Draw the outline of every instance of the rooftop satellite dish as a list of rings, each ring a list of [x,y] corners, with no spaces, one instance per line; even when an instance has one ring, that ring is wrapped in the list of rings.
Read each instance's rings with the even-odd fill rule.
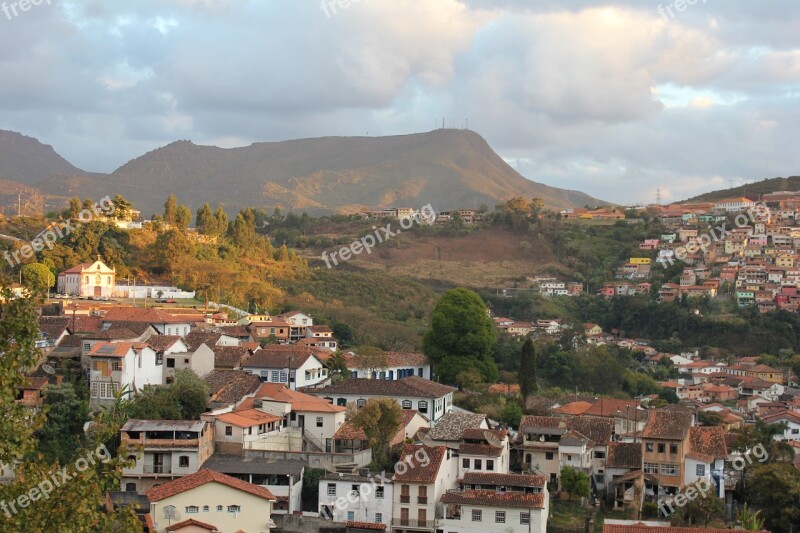
[[[484,436],[487,442],[493,447],[500,448],[504,447],[503,442],[499,439],[496,436],[492,431],[486,430],[484,432]]]
[[[433,440],[426,433],[424,434],[419,434],[417,437],[423,445],[430,447],[434,447],[437,446],[436,442]]]
[[[45,373],[49,374],[54,375],[56,372],[54,368],[46,364],[42,364],[41,368]]]

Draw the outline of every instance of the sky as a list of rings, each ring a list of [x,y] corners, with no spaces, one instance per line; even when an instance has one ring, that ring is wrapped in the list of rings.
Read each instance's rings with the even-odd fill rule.
[[[109,172],[131,159],[178,139],[225,147],[244,146],[253,142],[336,135],[395,135],[428,131],[441,126],[467,127],[481,134],[502,157],[527,178],[558,187],[579,190],[616,203],[653,203],[659,190],[664,202],[769,177],[800,175],[800,2],[794,0],[381,0],[37,0],[23,11],[17,0],[0,0],[0,128],[18,131],[49,144],[75,165],[88,171]]]

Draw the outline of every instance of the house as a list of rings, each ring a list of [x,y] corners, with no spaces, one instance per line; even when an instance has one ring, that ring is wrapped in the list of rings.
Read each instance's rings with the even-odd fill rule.
[[[156,364],[163,364],[163,384],[169,384],[174,381],[175,371],[183,369],[192,369],[200,378],[204,377],[214,369],[214,354],[204,345],[192,354],[182,337],[177,336],[163,335],[154,335],[149,338],[147,343],[156,353]]]
[[[609,442],[605,474],[605,485],[610,488],[607,494],[614,502],[613,508],[618,509],[630,507],[638,508],[643,493],[642,454],[643,448],[641,443],[635,442]]]
[[[381,524],[386,526],[391,525],[394,494],[394,483],[381,474],[371,474],[368,469],[362,469],[358,474],[340,473],[330,473],[320,478],[318,502],[320,516],[336,522],[358,522],[364,524]]]
[[[255,408],[246,408],[244,409],[231,411],[220,414],[203,415],[213,417],[216,448],[220,453],[239,455],[243,455],[243,450],[250,447],[249,442],[263,438],[267,434],[280,431],[283,426],[283,417],[270,414]]]
[[[384,352],[386,367],[376,368],[368,368],[362,365],[358,356],[350,352],[345,355],[345,360],[351,377],[356,378],[398,380],[411,375],[430,380],[432,376],[432,368],[427,356],[421,353],[411,352]]]
[[[19,396],[16,402],[36,412],[40,411],[44,402],[44,398],[49,382],[48,378],[42,377],[27,376],[27,383],[18,389]],[[58,376],[58,381],[61,382],[61,376]]]
[[[296,460],[269,461],[258,458],[219,454],[214,454],[204,463],[203,468],[215,471],[251,484],[265,488],[274,495],[277,501],[273,505],[273,513],[291,513],[302,511],[302,503],[301,499],[305,462]]]
[[[255,353],[243,363],[242,369],[253,374],[260,376],[264,382],[281,383],[294,390],[320,384],[328,379],[328,369],[323,363],[319,351],[309,347],[286,345],[269,345]]]
[[[236,405],[246,396],[254,394],[262,384],[260,378],[240,370],[236,370],[214,369],[204,379],[209,386],[210,396],[210,406],[214,409],[230,407]]]
[[[469,473],[462,478],[458,489],[449,491],[441,498],[444,516],[439,525],[443,531],[458,533],[485,533],[489,531],[500,531],[514,533],[546,533],[549,510],[549,494],[545,477],[513,474],[491,474]]]
[[[190,331],[193,325],[192,321],[186,318],[172,315],[160,309],[154,308],[120,307],[110,307],[102,318],[103,329],[108,329],[116,322],[126,322],[150,324],[160,335],[171,335],[186,336]]]
[[[459,449],[464,432],[470,429],[483,430],[489,430],[488,420],[487,415],[476,413],[449,412],[439,419],[438,423],[425,434],[424,441],[428,446],[446,446],[452,449]]]
[[[290,338],[290,325],[287,321],[271,318],[266,320],[253,322],[248,325],[251,337],[259,342],[265,342],[273,338],[279,342],[287,343]]]
[[[83,263],[62,272],[57,277],[57,293],[79,297],[104,298],[112,298],[116,280],[116,270],[108,267],[99,257],[94,263]]]
[[[447,491],[456,487],[458,471],[455,452],[443,446],[434,447],[405,445],[392,480],[394,486],[392,512],[392,531],[396,533],[426,532],[433,533],[436,529],[436,508]]]
[[[209,422],[200,421],[140,420],[130,419],[121,427],[121,442],[128,447],[130,454],[129,459],[136,461],[133,465],[122,469],[121,487],[127,492],[135,492],[144,493],[154,486],[197,472],[214,451],[214,437],[213,428]]]
[[[463,432],[458,450],[459,462],[459,478],[470,472],[491,473],[505,474],[509,472],[510,462],[509,432],[504,430],[468,429]]]
[[[204,469],[193,474],[150,489],[145,493],[150,502],[150,511],[155,533],[168,533],[180,530],[188,526],[194,528],[187,531],[198,531],[195,527],[188,523],[183,526],[184,522],[195,519],[211,526],[219,533],[236,533],[241,531],[256,532],[268,532],[274,527],[270,518],[276,498],[269,490],[217,472],[209,469]]]
[[[214,346],[212,349],[214,356],[214,368],[221,369],[232,369],[236,370],[240,369],[243,362],[249,358],[250,354],[250,350],[244,346]]]
[[[602,328],[598,324],[590,323],[586,323],[582,326],[584,326],[584,335],[589,336],[599,335],[603,333]]]
[[[370,448],[367,436],[362,429],[355,427],[351,422],[343,422],[333,437],[326,442],[326,451],[337,453],[355,453]],[[403,410],[403,420],[395,435],[389,442],[389,447],[392,449],[404,443],[409,439],[414,439],[420,429],[429,427],[429,421],[417,412],[412,410]]]
[[[90,402],[94,404],[112,402],[120,389],[127,389],[127,395],[136,393],[147,385],[161,385],[163,381],[162,366],[157,364],[155,351],[144,343],[118,343],[100,342],[93,345],[90,351],[87,355],[89,359],[89,372]]]
[[[685,477],[684,466],[686,455],[690,447],[689,439],[693,418],[691,412],[679,410],[650,410],[647,423],[641,435],[644,446],[643,459],[643,472],[646,476],[645,491],[659,502],[666,497],[675,496],[683,485]]]
[[[689,485],[703,479],[716,486],[716,495],[720,498],[724,497],[725,483],[720,481],[725,478],[724,465],[728,456],[724,428],[717,426],[709,427],[691,427],[689,433],[689,446],[685,456],[684,474],[683,481],[684,485]]]
[[[763,418],[763,421],[769,424],[777,424],[782,423],[786,425],[786,426],[782,434],[775,435],[775,440],[782,441],[800,441],[800,414],[793,411],[785,411],[769,415]]]
[[[314,325],[312,317],[298,311],[293,311],[274,316],[278,320],[284,321],[289,324],[290,331],[289,340],[295,342],[304,336],[306,328]]]
[[[353,403],[358,407],[363,406],[368,399],[388,397],[394,399],[404,409],[414,409],[428,418],[433,426],[447,413],[452,411],[455,388],[414,376],[409,376],[396,381],[365,379],[357,379],[353,378],[316,389],[309,389],[305,392],[327,399],[335,405],[345,406]]]

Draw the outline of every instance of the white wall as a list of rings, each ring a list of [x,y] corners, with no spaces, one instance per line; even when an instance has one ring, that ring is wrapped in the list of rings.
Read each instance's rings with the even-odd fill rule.
[[[383,484],[378,478],[374,478],[377,486],[384,486],[384,493],[383,498],[377,498],[370,482],[364,482],[343,480],[321,479],[319,485],[319,511],[323,514],[323,506],[327,506],[333,512],[333,522],[345,522],[349,520],[371,523],[376,523],[376,512],[382,515],[380,523],[387,524],[391,523],[394,484]],[[352,485],[359,485],[359,495],[351,494]],[[329,484],[335,486],[335,494],[331,495],[328,491]],[[347,517],[349,512],[353,513],[352,518]]]

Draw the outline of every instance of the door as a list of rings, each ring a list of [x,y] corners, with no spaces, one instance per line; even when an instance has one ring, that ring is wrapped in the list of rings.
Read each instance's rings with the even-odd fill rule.
[[[298,418],[299,423],[299,427],[302,429],[304,429],[304,424],[305,416],[303,415],[299,415]]]
[[[101,297],[102,295],[102,287],[100,286],[95,286],[94,289],[94,297]]]
[[[405,526],[409,525],[409,509],[407,508],[401,508],[401,515],[400,519],[401,521],[401,525],[405,525]]]
[[[163,469],[164,459],[162,454],[154,454],[154,460],[153,473],[158,474],[163,473]]]
[[[421,527],[426,527],[427,516],[427,512],[426,509],[418,509],[418,526]]]

